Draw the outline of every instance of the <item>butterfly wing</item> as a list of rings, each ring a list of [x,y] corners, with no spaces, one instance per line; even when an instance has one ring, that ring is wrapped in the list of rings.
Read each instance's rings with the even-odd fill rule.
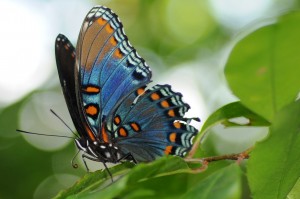
[[[184,114],[189,110],[189,105],[182,101],[182,95],[171,90],[170,85],[157,85],[142,93],[141,93],[135,103],[128,106],[136,95],[136,93],[132,93],[131,100],[129,95],[116,110],[114,114],[112,129],[115,133],[116,142],[121,150],[124,154],[131,153],[137,162],[151,161],[164,154],[169,154],[183,156],[189,151],[192,145],[192,139],[197,134],[198,130],[189,124],[190,119],[184,118]]]
[[[80,113],[77,104],[75,88],[75,78],[74,74],[75,64],[75,49],[71,43],[68,39],[68,38],[61,34],[59,34],[56,39],[55,46],[55,50],[57,67],[60,81],[63,92],[68,109],[75,127],[79,134],[81,134],[85,132],[83,128],[82,122],[78,116]]]
[[[151,71],[143,59],[137,54],[135,50],[130,44],[123,30],[123,27],[117,16],[108,8],[100,6],[96,6],[90,10],[85,19],[82,26],[79,37],[76,50],[77,59],[76,60],[76,67],[78,71],[78,79],[76,82],[77,98],[85,119],[89,125],[95,137],[107,142],[111,139],[111,135],[107,134],[103,129],[107,122],[108,117],[113,111],[128,95],[149,83],[151,78]]]

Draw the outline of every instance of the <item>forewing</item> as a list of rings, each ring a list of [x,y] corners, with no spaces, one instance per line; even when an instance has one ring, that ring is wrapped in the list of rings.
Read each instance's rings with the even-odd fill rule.
[[[123,27],[116,14],[106,7],[100,6],[96,6],[90,10],[85,19],[82,26],[77,45],[76,52],[77,57],[76,62],[78,69],[78,79],[76,87],[78,88],[78,94],[81,99],[82,110],[95,135],[102,136],[102,140],[105,138],[97,132],[103,131],[102,127],[108,117],[112,114],[113,110],[121,104],[124,99],[134,91],[150,82],[151,76],[151,71],[143,59],[137,54],[135,49],[130,44],[123,30]]]
[[[75,49],[71,43],[65,35],[59,34],[56,39],[55,46],[55,51],[57,68],[62,89],[68,109],[76,129],[80,135],[84,134],[84,130],[83,127],[82,122],[79,116],[80,114],[77,104],[77,98],[76,98],[74,70],[75,68]]]

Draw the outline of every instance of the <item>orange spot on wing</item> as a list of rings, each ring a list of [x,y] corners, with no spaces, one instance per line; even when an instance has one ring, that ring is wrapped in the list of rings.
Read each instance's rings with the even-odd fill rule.
[[[113,46],[116,46],[117,45],[117,41],[116,41],[115,37],[111,37],[110,42]]]
[[[175,121],[177,122],[174,122],[174,127],[178,129],[181,128],[181,123],[179,121]]]
[[[120,59],[124,56],[123,55],[120,50],[121,49],[117,49],[114,54],[115,56],[116,57]]]
[[[105,129],[104,125],[103,124],[101,132],[102,138],[105,143],[108,143],[109,142],[108,137],[108,135]]]
[[[112,28],[110,24],[107,24],[105,27],[105,28],[108,33],[112,33],[114,29]]]
[[[169,103],[165,100],[161,102],[161,106],[165,108],[168,108],[169,107]]]
[[[104,25],[107,21],[105,19],[101,18],[97,19],[97,21],[100,25]]]
[[[139,95],[142,95],[144,93],[145,89],[143,88],[139,88],[137,91],[138,96]]]
[[[100,91],[100,89],[96,87],[90,86],[89,86],[85,88],[84,87],[83,91],[89,93],[99,93]]]
[[[166,150],[164,151],[166,155],[170,154],[172,151],[173,146],[168,146],[164,149]]]
[[[170,117],[174,117],[175,115],[174,109],[173,111],[172,109],[168,111],[168,114]]]
[[[67,51],[69,48],[70,47],[66,44],[65,43],[64,47]]]
[[[119,116],[116,116],[114,119],[114,123],[117,125],[119,125],[121,122],[121,120]]]
[[[140,128],[138,124],[133,122],[133,123],[130,124],[130,125],[133,130],[137,132],[140,131]]]
[[[172,133],[169,135],[169,139],[171,142],[175,142],[176,140],[177,133],[176,135],[176,133]]]
[[[156,100],[160,99],[160,96],[156,93],[152,93],[151,96],[150,96],[152,100]]]
[[[93,141],[95,141],[95,138],[93,133],[90,128],[86,125],[85,124],[85,128],[89,138]]]
[[[124,128],[120,128],[119,131],[119,135],[123,137],[127,137],[127,132]]]
[[[86,109],[86,113],[88,113],[90,115],[94,115],[98,114],[98,110],[95,106],[91,105],[92,106],[88,106]]]

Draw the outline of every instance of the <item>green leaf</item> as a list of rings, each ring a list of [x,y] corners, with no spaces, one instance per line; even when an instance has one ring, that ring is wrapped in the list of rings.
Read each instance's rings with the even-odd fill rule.
[[[271,121],[277,111],[294,100],[300,90],[300,58],[299,54],[300,50],[300,25],[300,12],[294,12],[283,16],[278,19],[277,23],[260,28],[243,39],[235,46],[228,60],[225,70],[225,74],[231,89],[236,96],[240,98],[241,102],[252,110],[266,118],[267,120]]]
[[[88,173],[84,176],[71,187],[69,189],[65,190],[62,191],[57,194],[56,199],[63,198],[81,193],[89,192],[100,187],[105,186],[111,182],[111,180],[106,170],[99,170],[97,171],[92,173]],[[131,163],[127,162],[122,164],[121,164],[114,167],[110,168],[110,172],[115,176],[118,175],[123,175],[129,171],[129,168],[132,168],[133,166]]]
[[[68,198],[79,197],[93,198],[97,197],[106,198],[112,198],[118,196],[122,191],[122,195],[130,194],[134,192],[130,191],[127,191],[132,189],[131,187],[139,182],[147,181],[151,178],[156,178],[171,175],[190,172],[190,170],[187,165],[182,158],[169,156],[147,164],[143,163],[137,164],[129,173],[129,169],[133,165],[129,163],[124,163],[120,165],[110,168],[110,172],[114,175],[112,176],[127,174],[120,179],[116,181],[111,184],[110,178],[108,176],[107,171],[96,171],[96,172],[87,174],[72,187],[67,190],[61,192],[54,198]],[[148,190],[146,189],[143,191],[139,190],[139,194],[147,194]],[[156,183],[156,185],[162,186],[161,185]],[[113,178],[116,180],[116,177]]]
[[[228,104],[220,108],[209,116],[209,117],[205,122],[201,130],[201,132],[205,132],[206,131],[210,128],[218,123],[222,123],[223,124],[227,127],[236,126],[269,126],[270,124],[269,122],[246,107],[239,102],[234,102],[229,104]],[[243,117],[249,120],[248,121],[248,122],[243,124],[235,123],[232,121],[230,121],[230,119],[239,118],[239,117]]]
[[[288,199],[299,199],[300,197],[300,179],[299,177],[295,185],[288,195],[287,198]]]
[[[300,148],[300,100],[291,104],[278,113],[275,118],[274,122],[270,128],[270,133],[267,139],[257,144],[254,149],[248,162],[247,169],[247,174],[252,194],[254,199],[281,199],[286,198],[288,194],[294,186],[300,175],[300,158],[299,154]]]
[[[211,192],[218,190],[220,195],[229,196],[224,198],[232,198],[231,196],[239,195],[240,191],[239,186],[240,183],[239,170],[237,166],[228,166],[228,164],[224,162],[220,162],[212,163],[206,171],[201,173],[193,173],[184,160],[180,157],[168,156],[147,164],[143,163],[137,165],[128,172],[128,166],[118,165],[110,169],[114,176],[121,173],[121,178],[117,179],[114,177],[115,181],[111,183],[106,171],[98,171],[85,176],[72,187],[65,191],[59,193],[55,198],[86,198],[84,199],[95,198],[107,199],[114,198],[125,198],[129,199],[138,198],[177,198],[185,195],[189,193],[194,194],[201,195],[204,189],[208,191],[204,192],[210,197],[213,193]]]
[[[239,166],[237,164],[233,164],[229,166],[219,170],[208,177],[202,181],[195,184],[192,188],[188,190],[189,191],[180,198],[190,198],[213,199],[227,199],[240,198],[241,192],[237,190],[241,190],[241,174]]]
[[[144,198],[148,196],[150,198],[158,195],[162,197],[167,195],[166,190],[160,188],[167,186],[170,179],[179,177],[180,181],[176,181],[173,186],[167,187],[170,192],[172,189],[171,195],[175,196],[178,194],[180,194],[186,190],[186,185],[182,187],[182,183],[177,182],[185,182],[187,177],[185,174],[191,172],[187,165],[182,158],[176,157],[168,156],[147,164],[143,163],[136,165],[129,173],[124,176],[119,180],[115,182],[108,187],[104,189],[99,188],[96,192],[79,194],[78,197],[89,198],[135,198],[135,196],[143,197]]]
[[[222,107],[209,116],[209,117],[205,122],[200,132],[196,142],[201,140],[209,129],[219,123],[221,123],[225,126],[227,127],[238,126],[269,126],[270,124],[269,122],[249,109],[247,108],[239,102],[233,102]],[[239,118],[241,117],[245,117],[244,118],[248,119],[248,122],[244,124],[239,124],[232,121],[230,121],[230,119]]]

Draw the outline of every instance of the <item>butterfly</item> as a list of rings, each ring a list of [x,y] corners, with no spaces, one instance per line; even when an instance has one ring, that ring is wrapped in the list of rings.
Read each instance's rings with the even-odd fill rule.
[[[55,49],[57,68],[62,89],[68,109],[75,127],[79,135],[75,140],[75,144],[82,153],[82,158],[87,169],[85,158],[91,160],[103,163],[107,170],[106,163],[118,163],[122,161],[131,161],[135,163],[152,161],[161,156],[170,154],[183,157],[191,149],[193,137],[197,134],[198,130],[189,124],[192,119],[199,120],[198,118],[184,118],[185,113],[190,109],[189,105],[182,101],[182,94],[172,90],[170,85],[156,85],[148,89],[146,85],[151,82],[152,71],[132,46],[124,32],[123,26],[118,17],[112,10],[103,6],[95,6],[89,11],[84,20],[80,32],[77,44],[76,50],[65,35],[59,34],[56,39]]]

